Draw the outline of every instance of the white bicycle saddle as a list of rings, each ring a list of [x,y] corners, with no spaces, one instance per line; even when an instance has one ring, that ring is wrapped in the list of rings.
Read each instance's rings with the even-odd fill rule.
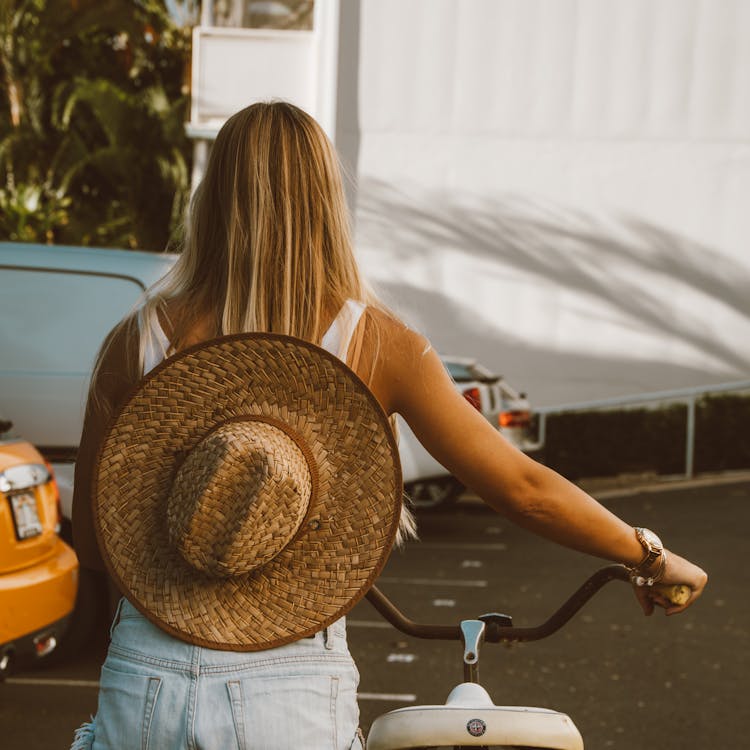
[[[566,714],[542,708],[510,706],[495,706],[486,690],[476,683],[461,683],[452,690],[445,705],[417,706],[397,709],[379,717],[373,722],[367,741],[367,750],[404,750],[411,748],[454,746],[492,746],[509,747],[520,746],[558,750],[583,750],[583,742],[577,727]]]

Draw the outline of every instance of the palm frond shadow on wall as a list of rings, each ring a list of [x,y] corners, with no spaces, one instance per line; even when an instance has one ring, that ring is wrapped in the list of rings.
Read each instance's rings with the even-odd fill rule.
[[[609,220],[561,206],[511,195],[461,202],[443,193],[409,194],[381,181],[366,180],[359,187],[357,210],[358,245],[377,249],[378,261],[397,269],[402,264],[436,264],[445,249],[459,250],[470,262],[475,258],[496,280],[500,294],[508,280],[521,274],[551,289],[569,292],[564,299],[588,298],[618,324],[702,352],[704,364],[691,366],[673,359],[666,345],[663,357],[643,357],[624,350],[620,355],[573,352],[566,352],[525,340],[513,332],[513,321],[494,321],[479,317],[470,297],[460,299],[447,281],[428,289],[396,271],[380,285],[387,299],[430,338],[441,351],[475,356],[531,391],[537,403],[556,403],[718,382],[750,376],[750,351],[728,336],[717,336],[705,310],[726,309],[738,327],[750,334],[750,264],[745,265],[709,247],[635,217]],[[707,300],[706,307],[687,310],[680,300],[684,295]]]

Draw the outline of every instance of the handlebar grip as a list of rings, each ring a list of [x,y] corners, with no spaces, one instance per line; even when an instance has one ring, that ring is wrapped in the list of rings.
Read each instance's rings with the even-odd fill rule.
[[[689,586],[682,584],[675,584],[671,585],[665,584],[657,584],[653,587],[658,593],[670,601],[673,605],[680,606],[686,603],[690,598],[692,591]]]

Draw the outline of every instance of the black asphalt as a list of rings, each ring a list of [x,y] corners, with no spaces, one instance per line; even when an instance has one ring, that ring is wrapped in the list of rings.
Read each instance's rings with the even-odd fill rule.
[[[685,615],[667,618],[659,614],[645,619],[626,585],[617,581],[606,586],[564,630],[544,641],[508,647],[486,644],[480,658],[480,680],[497,703],[551,707],[569,713],[583,734],[587,749],[644,750],[738,749],[750,746],[750,599],[749,533],[750,523],[750,483],[739,482],[644,492],[605,501],[608,506],[628,521],[659,531],[668,546],[703,565],[711,577],[705,596]],[[462,502],[452,510],[420,514],[420,540],[393,554],[378,584],[412,619],[449,624],[493,610],[513,615],[516,626],[542,622],[600,563],[538,539],[477,504]],[[361,602],[350,615],[349,640],[361,673],[361,719],[365,729],[377,715],[398,706],[443,702],[451,688],[462,680],[461,645],[412,639],[384,626],[369,602]],[[98,669],[105,645],[104,638],[75,662],[22,673],[0,686],[0,747],[4,750],[50,750],[67,747],[75,727],[95,710]]]

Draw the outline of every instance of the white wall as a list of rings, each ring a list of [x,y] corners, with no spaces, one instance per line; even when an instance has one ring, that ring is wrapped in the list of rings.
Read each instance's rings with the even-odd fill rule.
[[[477,356],[527,391],[538,405],[721,381],[748,376],[750,363],[750,0],[365,0],[342,3],[342,33],[351,35],[339,66],[348,84],[340,91],[338,140],[358,176],[356,219],[358,252],[367,272],[394,305],[444,352]]]

